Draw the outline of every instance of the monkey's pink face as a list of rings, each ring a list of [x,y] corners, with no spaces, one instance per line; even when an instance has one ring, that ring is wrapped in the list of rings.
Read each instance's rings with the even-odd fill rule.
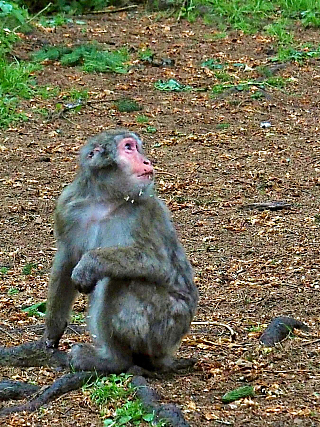
[[[142,154],[141,149],[141,143],[132,137],[128,137],[121,140],[118,144],[118,159],[120,167],[127,173],[133,176],[141,182],[149,182],[153,180],[154,170],[150,160],[149,160]]]

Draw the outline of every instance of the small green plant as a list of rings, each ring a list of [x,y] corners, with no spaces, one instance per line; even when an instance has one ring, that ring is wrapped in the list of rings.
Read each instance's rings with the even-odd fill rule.
[[[212,94],[215,95],[223,93],[224,91],[234,87],[233,85],[227,84],[229,85],[223,84],[214,84],[212,88]]]
[[[63,98],[64,99],[68,99],[72,101],[86,100],[89,96],[88,91],[84,89],[82,90],[80,90],[72,88]]]
[[[144,410],[141,402],[137,400],[133,400],[135,401],[130,401],[125,403],[122,407],[116,410],[114,418],[109,418],[105,419],[103,425],[104,427],[119,426],[123,426],[134,425],[138,426],[144,421],[149,423],[153,422],[155,417],[154,413],[149,413]]]
[[[83,390],[90,392],[90,397],[93,403],[99,406],[102,416],[105,416],[105,405],[110,404],[113,406],[119,406],[114,412],[114,416],[104,419],[103,425],[106,427],[115,426],[139,426],[142,422],[149,423],[158,427],[163,427],[167,424],[161,421],[154,424],[154,413],[151,413],[145,410],[140,400],[135,397],[135,389],[131,384],[131,376],[127,374],[120,374],[118,375],[112,374],[108,376],[99,378],[92,383],[88,384],[83,387]]]
[[[46,308],[46,301],[41,302],[37,303],[36,303],[30,306],[25,307],[21,310],[24,312],[28,314],[28,316],[44,317],[45,316]]]
[[[155,133],[157,132],[157,128],[156,128],[152,126],[147,126],[146,131],[149,133]]]
[[[208,60],[202,62],[201,65],[203,67],[209,68],[211,70],[220,70],[224,68],[224,64],[221,64],[219,60],[212,59],[208,59]]]
[[[252,99],[256,99],[257,100],[265,98],[266,94],[259,90],[257,90],[250,95],[250,96]]]
[[[183,2],[181,7],[180,8],[178,18],[180,19],[181,17],[189,20],[189,22],[193,22],[198,14],[194,13],[195,8],[196,8],[194,0],[188,0]]]
[[[138,52],[139,58],[141,61],[148,62],[152,62],[154,56],[154,52],[149,48],[144,48],[146,49],[143,49]]]
[[[263,81],[257,81],[253,80],[243,81],[236,84],[226,83],[221,84],[217,84],[212,87],[212,95],[220,94],[227,90],[237,91],[239,92],[248,91],[252,88],[258,88],[265,89],[265,87],[271,87],[282,88],[286,85],[287,81],[281,77],[270,77]]]
[[[63,14],[56,14],[56,15],[51,18],[50,18],[43,16],[39,19],[39,24],[43,26],[44,27],[52,28],[64,25],[69,23],[73,23],[73,19],[69,18],[68,18]]]
[[[229,82],[233,80],[233,77],[228,74],[229,73],[223,72],[215,72],[214,74],[217,79],[223,82]]]
[[[33,263],[29,263],[25,264],[22,270],[22,274],[25,275],[30,275],[32,271],[33,270],[38,267],[37,266],[37,265]]]
[[[262,325],[258,324],[259,325],[254,325],[247,327],[248,332],[258,332],[262,331],[263,327]]]
[[[50,18],[43,16],[40,19],[38,23],[44,27],[47,27],[52,28],[68,24],[72,24],[74,23],[78,25],[86,25],[86,22],[81,20],[75,20],[71,18],[66,16],[62,13],[59,13]]]
[[[60,88],[59,87],[43,86],[35,89],[36,96],[37,95],[41,97],[40,98],[47,100],[47,99],[51,99],[58,96],[60,92]]]
[[[314,222],[318,225],[320,225],[320,214],[315,214],[314,218]]]
[[[85,315],[84,313],[74,312],[72,315],[72,323],[84,323],[85,321]]]
[[[20,292],[18,288],[12,287],[10,289],[9,287],[8,293],[7,291],[8,296],[13,296],[19,294],[19,292]]]
[[[220,130],[227,129],[230,127],[230,123],[218,123],[216,126],[217,129],[222,129]]]
[[[288,30],[289,23],[287,19],[281,19],[268,25],[265,28],[266,33],[275,38],[279,44],[284,45],[288,45],[292,43],[293,41],[293,34],[289,31]]]
[[[286,86],[287,82],[288,81],[281,77],[277,77],[274,76],[267,78],[264,83],[272,87],[283,88]]]
[[[94,52],[88,55],[84,58],[85,60],[83,67],[83,70],[87,72],[110,72],[119,73],[123,74],[128,72],[129,66],[125,63],[127,63],[129,59],[129,55],[127,49],[123,48],[118,50],[108,51],[103,51],[95,53]]]
[[[136,118],[136,122],[140,124],[144,124],[149,122],[149,118],[147,116],[143,115],[138,115]]]
[[[86,44],[74,47],[73,48],[64,46],[49,46],[33,53],[32,57],[36,62],[53,61],[60,61],[61,65],[70,67],[77,66],[81,66],[83,70],[90,73],[95,72],[101,72],[105,73],[110,72],[121,73],[125,73],[128,71],[128,67],[127,63],[129,59],[128,49],[124,48],[111,51],[107,50],[103,50],[101,46],[94,44]]]
[[[138,111],[142,110],[142,106],[137,103],[137,102],[133,100],[128,98],[123,98],[125,99],[120,99],[115,101],[115,107],[121,112],[129,112]]]
[[[3,275],[7,274],[9,270],[9,268],[7,267],[0,267],[0,274]]]
[[[248,385],[241,387],[228,392],[224,394],[221,398],[222,402],[225,403],[229,403],[244,397],[250,397],[254,396],[254,390],[253,386],[249,385]]]
[[[154,87],[158,90],[163,91],[170,91],[175,92],[188,91],[192,90],[192,86],[184,85],[173,79],[166,80],[168,81],[159,80],[154,83]]]
[[[27,22],[26,22],[28,15],[27,10],[21,7],[15,2],[0,1],[0,29],[8,28],[13,29],[16,27],[20,27],[24,30],[28,29]]]
[[[307,60],[311,58],[319,58],[320,56],[320,44],[317,48],[313,48],[313,49],[308,46],[303,47],[299,50],[296,49],[291,47],[289,48],[280,48],[277,55],[271,59],[277,63],[278,61],[283,62],[294,61],[300,63],[302,63]]]
[[[99,378],[92,384],[84,386],[84,390],[90,390],[90,397],[93,402],[100,407],[104,405],[109,402],[115,402],[121,399],[126,398],[132,394],[132,389],[130,384],[131,376],[127,374],[120,374],[118,375],[112,374],[106,377]]]

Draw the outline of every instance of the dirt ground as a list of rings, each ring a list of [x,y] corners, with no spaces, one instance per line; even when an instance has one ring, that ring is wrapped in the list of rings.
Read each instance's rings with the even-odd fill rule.
[[[178,404],[191,426],[320,426],[320,311],[319,233],[320,161],[319,133],[320,73],[319,62],[312,59],[304,64],[288,63],[276,73],[288,81],[285,88],[266,87],[263,98],[256,99],[251,96],[257,89],[253,86],[247,91],[229,91],[212,98],[210,90],[179,92],[156,91],[155,81],[172,78],[195,88],[210,88],[219,82],[213,72],[200,66],[205,59],[219,58],[236,82],[259,78],[258,66],[272,66],[271,58],[274,54],[274,41],[261,35],[247,36],[233,31],[225,39],[215,39],[215,29],[198,21],[192,24],[172,18],[157,18],[140,10],[127,13],[92,15],[81,19],[87,20],[86,33],[81,25],[70,24],[51,31],[39,28],[25,37],[15,53],[22,59],[44,44],[75,43],[96,40],[111,48],[127,46],[133,55],[129,74],[87,74],[76,68],[64,68],[58,63],[47,64],[35,77],[38,85],[59,86],[67,93],[71,88],[88,89],[91,100],[100,101],[46,121],[36,112],[40,107],[52,110],[61,99],[46,100],[34,99],[22,103],[30,116],[30,121],[2,132],[0,141],[1,227],[0,266],[10,268],[0,279],[0,335],[3,345],[15,345],[38,338],[42,331],[43,319],[28,316],[20,310],[25,306],[45,300],[50,267],[55,250],[53,231],[53,212],[56,200],[62,189],[75,176],[78,150],[87,137],[107,128],[123,126],[140,133],[156,168],[158,193],[170,208],[180,237],[191,260],[200,294],[199,308],[195,320],[226,324],[237,333],[232,341],[228,327],[213,325],[193,325],[180,350],[181,355],[199,358],[193,372],[150,381],[166,401]],[[1,420],[0,425],[11,426],[102,426],[97,409],[82,392],[78,391],[62,397],[33,414],[16,414]],[[259,336],[271,319],[281,314],[302,320],[310,326],[310,333],[299,332],[272,350],[259,346]],[[1,377],[49,384],[62,373],[46,368],[19,369],[7,368],[1,370]],[[249,383],[255,387],[255,397],[242,399],[230,404],[222,404],[221,397],[225,392]],[[174,59],[174,66],[166,67],[143,63],[138,58],[138,50],[147,47],[151,48],[158,58]],[[142,112],[120,113],[111,100],[127,97],[133,99],[143,106]],[[288,202],[292,207],[276,211],[245,208],[248,204],[275,200]],[[320,44],[320,36],[318,31],[296,27],[296,40]],[[74,343],[89,338],[68,332],[62,339],[61,348],[68,349]],[[74,311],[84,314],[87,302],[80,297]],[[30,275],[21,274],[23,267],[31,262],[35,266]],[[148,125],[157,128],[157,133],[146,132]],[[142,114],[148,117],[149,123],[139,123]],[[271,127],[261,128],[262,121],[270,121]],[[12,295],[11,288],[18,288],[19,294]]]

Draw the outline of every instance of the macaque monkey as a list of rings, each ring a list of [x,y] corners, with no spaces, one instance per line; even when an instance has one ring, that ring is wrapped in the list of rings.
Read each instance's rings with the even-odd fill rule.
[[[89,294],[88,325],[95,346],[84,344],[74,346],[71,351],[71,362],[75,369],[112,373],[123,372],[135,365],[151,370],[167,371],[175,370],[188,365],[188,361],[175,360],[174,354],[183,336],[187,333],[197,305],[198,293],[193,281],[192,269],[179,242],[167,208],[156,196],[154,190],[154,172],[152,164],[144,155],[140,138],[134,133],[121,129],[106,131],[90,139],[81,151],[79,172],[74,181],[64,189],[57,203],[55,218],[55,229],[58,248],[53,265],[48,294],[45,340],[48,347],[57,347],[66,326],[73,303],[78,291]]]

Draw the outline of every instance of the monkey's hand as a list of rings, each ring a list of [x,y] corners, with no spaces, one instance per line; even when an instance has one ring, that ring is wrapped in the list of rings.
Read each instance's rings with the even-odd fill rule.
[[[93,290],[98,280],[104,277],[100,272],[99,263],[96,256],[90,252],[86,252],[82,257],[78,263],[75,267],[72,272],[71,278],[76,288],[82,293],[88,294]]]

